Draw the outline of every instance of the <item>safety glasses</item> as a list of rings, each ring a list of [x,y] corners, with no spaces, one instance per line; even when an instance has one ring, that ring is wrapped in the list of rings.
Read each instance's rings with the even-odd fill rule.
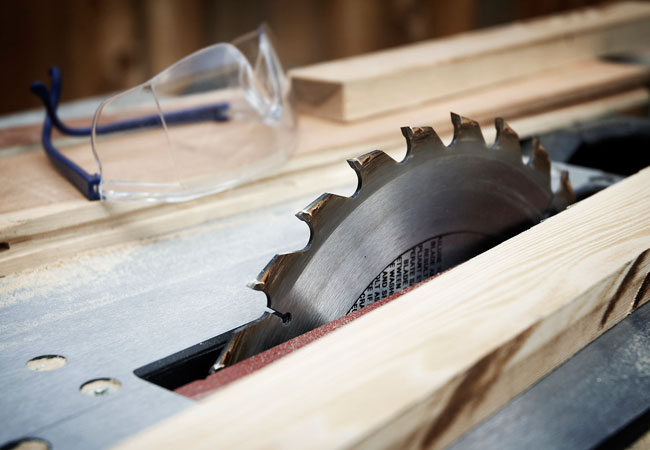
[[[179,61],[143,84],[108,99],[99,105],[90,128],[73,128],[65,125],[56,114],[61,90],[61,77],[58,69],[50,68],[51,88],[40,82],[32,83],[31,90],[43,100],[47,111],[42,136],[44,150],[56,168],[90,200],[127,200],[182,201],[213,193],[264,175],[286,160],[296,147],[296,125],[289,83],[271,43],[267,28],[263,27],[230,43],[220,43],[200,50]],[[51,137],[53,127],[67,135],[90,136],[93,151],[100,173],[90,174],[54,147]]]

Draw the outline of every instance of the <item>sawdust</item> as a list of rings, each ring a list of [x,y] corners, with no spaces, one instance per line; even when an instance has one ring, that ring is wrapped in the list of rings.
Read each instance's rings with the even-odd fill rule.
[[[61,260],[26,271],[7,275],[0,280],[0,308],[4,308],[38,296],[46,296],[56,291],[67,290],[72,283],[88,282],[96,278],[98,274],[107,272],[127,260],[139,243],[129,243],[116,246],[109,249],[100,249],[90,250],[72,258]]]
[[[28,300],[36,296],[44,296],[66,288],[73,279],[77,282],[89,282],[97,278],[98,274],[109,272],[119,265],[130,260],[137,248],[155,243],[178,239],[201,233],[209,232],[250,222],[250,217],[246,214],[226,219],[222,219],[191,227],[186,229],[148,238],[85,251],[72,257],[59,260],[37,267],[0,277],[0,308],[10,306],[22,301]]]

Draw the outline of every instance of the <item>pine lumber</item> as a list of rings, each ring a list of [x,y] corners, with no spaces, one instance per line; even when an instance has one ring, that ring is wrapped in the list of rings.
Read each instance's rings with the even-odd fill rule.
[[[315,115],[342,121],[356,120],[408,107],[428,101],[518,78],[596,57],[634,51],[644,47],[650,40],[650,4],[643,2],[626,2],[599,6],[525,22],[511,24],[462,34],[447,38],[426,41],[406,46],[296,69],[292,73],[293,84],[301,109]]]
[[[229,191],[180,204],[114,203],[89,202],[52,168],[41,151],[0,158],[0,172],[11,174],[0,179],[0,242],[10,247],[0,252],[0,275],[16,272],[70,257],[84,251],[151,238],[216,219],[309,194],[316,195],[353,181],[355,176],[343,161],[377,148],[389,151],[399,160],[406,150],[398,127],[405,125],[432,125],[444,137],[452,132],[448,111],[455,111],[481,121],[487,139],[491,138],[492,122],[495,116],[504,116],[524,137],[575,121],[598,117],[648,104],[648,91],[638,87],[648,79],[648,68],[592,61],[569,69],[562,69],[539,78],[509,83],[487,91],[429,104],[411,111],[352,124],[342,124],[306,116],[301,118],[302,144],[295,157],[277,173]],[[76,147],[70,152],[73,159],[92,171],[93,158],[88,148]],[[518,128],[518,119],[522,121],[522,129]]]
[[[452,442],[484,417],[536,381],[603,332],[650,299],[650,168],[641,172],[418,287],[262,369],[215,392],[197,405],[121,444],[120,449],[193,447],[198,448],[440,448]]]
[[[454,111],[477,120],[492,120],[497,115],[510,119],[585,101],[637,88],[647,83],[650,73],[648,67],[591,60],[525,79],[505,83],[477,92],[463,94],[446,99],[427,103],[415,108],[368,120],[343,124],[303,114],[300,119],[300,143],[296,153],[297,158],[307,153],[322,152],[335,148],[363,144],[377,147],[403,138],[395,131],[404,125],[429,124],[444,133],[450,130],[449,112]],[[42,151],[34,151],[10,157],[0,158],[0,173],[11,174],[0,178],[0,214],[2,214],[71,201],[85,202],[82,196],[52,167]],[[63,147],[65,153],[74,161],[91,173],[97,171],[97,165],[86,138],[86,144]],[[133,162],[124,151],[116,151],[111,157],[127,166],[132,166]],[[39,136],[41,128],[35,128],[34,133]]]

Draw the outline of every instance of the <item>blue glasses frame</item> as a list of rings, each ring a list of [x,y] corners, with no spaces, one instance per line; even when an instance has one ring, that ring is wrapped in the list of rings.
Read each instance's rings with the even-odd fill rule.
[[[57,113],[62,86],[60,69],[56,67],[51,67],[48,72],[51,82],[51,88],[47,87],[43,82],[37,81],[31,84],[30,91],[42,100],[46,109],[46,115],[42,131],[42,145],[47,156],[58,171],[66,178],[89,200],[100,200],[99,187],[102,176],[98,173],[90,174],[58,150],[52,143],[52,131],[53,127],[64,134],[72,136],[91,136],[93,127],[80,127],[76,128],[68,126],[62,122]],[[230,105],[224,102],[213,105],[187,109],[158,115],[156,114],[116,122],[109,125],[95,127],[95,134],[105,134],[149,127],[160,126],[163,121],[168,125],[190,123],[210,120],[222,122],[230,120],[226,113]]]

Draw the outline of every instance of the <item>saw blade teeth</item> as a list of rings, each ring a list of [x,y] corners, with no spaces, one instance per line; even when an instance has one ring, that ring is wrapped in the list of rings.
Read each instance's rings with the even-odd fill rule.
[[[258,275],[256,280],[251,283],[255,286],[254,289],[267,292],[269,286],[272,286],[275,282],[275,280],[281,280],[285,272],[294,264],[296,260],[305,250],[302,250],[297,252],[275,255]],[[268,302],[268,306],[271,307],[271,301],[269,298]]]
[[[550,159],[546,151],[539,140],[537,138],[533,138],[532,145],[532,149],[530,159],[528,165],[533,168],[538,172],[542,174],[548,181],[550,184],[551,175],[550,171],[551,167]]]
[[[325,193],[319,197],[305,208],[296,214],[296,217],[308,224],[310,228],[310,240],[307,248],[309,247],[319,228],[320,224],[323,220],[324,212],[328,209],[335,209],[340,207],[342,203],[352,200],[350,198],[338,195],[337,194]]]
[[[344,286],[335,279],[340,276],[370,280],[384,264],[368,259],[375,253],[381,258],[385,239],[395,239],[413,231],[403,242],[396,242],[393,257],[423,239],[444,235],[450,231],[445,224],[434,224],[439,211],[452,211],[452,219],[483,229],[483,224],[457,194],[467,195],[466,201],[479,208],[484,207],[483,193],[489,201],[486,209],[495,224],[485,224],[486,235],[492,235],[492,229],[512,230],[513,223],[507,214],[511,209],[517,222],[531,220],[531,210],[536,219],[546,217],[555,207],[558,211],[572,202],[573,193],[567,175],[562,173],[560,189],[553,195],[550,180],[550,161],[544,149],[536,141],[527,167],[523,164],[518,136],[502,119],[495,120],[497,136],[490,152],[477,122],[452,113],[451,118],[454,128],[454,137],[449,147],[458,144],[455,149],[446,147],[431,127],[403,127],[402,132],[407,141],[407,155],[401,163],[377,150],[347,161],[357,174],[358,186],[354,195],[347,197],[331,194],[324,194],[295,215],[309,226],[309,241],[302,250],[274,256],[249,286],[265,293],[267,304],[266,314],[253,325],[239,331],[227,353],[225,365],[229,365],[277,345],[349,312],[351,303],[359,296],[355,286]],[[485,189],[481,179],[465,194],[465,178],[462,171],[467,167],[495,185],[502,183],[503,189]],[[382,250],[353,251],[360,246],[358,238],[368,236],[369,250],[375,233],[385,224],[388,234],[382,230],[376,241]],[[273,313],[291,325],[281,328],[278,319],[262,320]],[[505,209],[490,207],[492,200],[502,202]],[[433,202],[432,208],[423,208],[422,201]],[[453,207],[460,203],[461,207],[456,214]],[[418,212],[418,218],[411,218],[411,212]],[[511,156],[516,154],[519,160],[515,163]],[[525,204],[517,206],[521,196]],[[433,152],[425,151],[430,148],[442,150]],[[512,193],[510,187],[522,189]],[[417,222],[422,210],[422,223]],[[314,279],[322,274],[327,278]],[[468,248],[475,248],[471,241]]]
[[[442,149],[444,151],[445,147],[442,141],[432,127],[426,126],[421,127],[402,127],[401,131],[407,142],[407,151],[405,160],[411,155],[421,151],[428,151]]]
[[[454,135],[450,147],[454,145],[458,142],[477,142],[485,144],[485,141],[480,128],[479,124],[475,121],[452,112],[451,115],[451,119],[454,129]]]
[[[358,185],[356,195],[360,190],[363,184],[369,181],[376,172],[386,167],[390,167],[398,163],[391,157],[381,150],[375,150],[355,158],[347,159],[349,165],[354,169],[358,177]]]
[[[248,283],[247,286],[249,288],[258,291],[264,291],[265,289],[265,283],[261,281],[256,279]]]
[[[275,279],[281,279],[284,272],[293,266],[296,260],[302,256],[311,246],[319,231],[325,210],[330,208],[335,209],[339,208],[343,202],[350,201],[350,198],[330,193],[323,194],[302,210],[296,213],[296,217],[303,221],[309,226],[310,232],[309,241],[303,249],[289,253],[275,255],[267,265],[260,273],[255,281],[249,283],[250,288],[267,292],[267,287],[272,286]]]
[[[492,148],[501,151],[503,151],[520,161],[522,157],[522,151],[520,141],[517,134],[507,123],[503,118],[495,118],[496,137]]]
[[[551,204],[551,208],[554,213],[562,211],[572,204],[576,202],[575,194],[569,178],[569,174],[568,171],[561,171],[559,190],[554,195]]]
[[[570,180],[568,171],[565,170],[561,172],[560,189],[561,192],[565,192],[572,197],[571,203],[575,203],[576,200],[574,191]]]

